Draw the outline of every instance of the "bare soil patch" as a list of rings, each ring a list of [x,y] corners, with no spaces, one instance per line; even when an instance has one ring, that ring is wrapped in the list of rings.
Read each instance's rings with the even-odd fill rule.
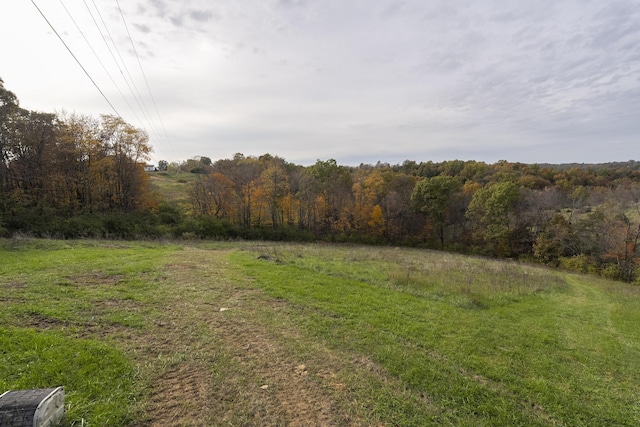
[[[124,276],[116,274],[114,275],[110,275],[103,272],[96,271],[90,273],[79,275],[69,276],[68,278],[74,285],[79,286],[95,286],[114,285],[123,280]]]
[[[41,331],[50,330],[65,329],[71,331],[76,338],[88,338],[103,337],[105,338],[110,336],[128,334],[131,328],[125,326],[114,324],[91,321],[73,321],[54,318],[38,314],[30,314],[22,318],[21,323],[26,327],[30,327]]]
[[[41,330],[45,330],[53,328],[68,327],[69,323],[68,321],[49,317],[38,314],[30,314],[24,318],[24,325],[32,327]]]
[[[6,282],[2,284],[3,287],[7,289],[23,289],[27,288],[27,284],[22,282],[17,282],[13,281],[15,282]]]

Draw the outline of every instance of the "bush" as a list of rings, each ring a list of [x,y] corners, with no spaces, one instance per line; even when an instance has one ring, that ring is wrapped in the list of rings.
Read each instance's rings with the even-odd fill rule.
[[[601,269],[600,272],[601,275],[606,278],[616,280],[622,280],[623,276],[618,265],[614,264],[608,264]]]
[[[174,225],[179,224],[182,220],[182,215],[180,211],[177,207],[170,206],[165,204],[166,205],[161,205],[158,211],[157,215],[160,223],[168,225]]]
[[[593,259],[585,255],[579,255],[571,257],[559,257],[559,266],[564,269],[577,272],[584,273],[599,273],[598,263]]]
[[[105,236],[106,232],[101,216],[96,215],[81,215],[69,218],[62,222],[61,222],[58,232],[61,238],[101,238]]]
[[[212,216],[200,216],[202,217],[193,218],[182,221],[174,226],[173,231],[174,236],[178,237],[185,236],[189,236],[189,238],[205,238],[218,239],[235,238],[238,234],[234,226],[225,220],[221,220]]]

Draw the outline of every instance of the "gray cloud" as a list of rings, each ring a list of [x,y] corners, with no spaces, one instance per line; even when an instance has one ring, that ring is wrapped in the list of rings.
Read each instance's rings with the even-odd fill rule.
[[[125,12],[137,31],[135,35],[152,88],[172,142],[165,145],[150,131],[158,158],[184,159],[194,155],[227,156],[239,151],[252,155],[269,151],[296,163],[331,157],[343,162],[466,159],[493,161],[501,159],[530,162],[585,162],[631,158],[640,129],[636,114],[640,107],[640,4],[635,0],[604,2],[575,0],[530,2],[419,0],[381,0],[373,2],[270,0],[220,1],[213,8],[208,0],[142,0],[125,6]],[[17,71],[18,64],[2,64],[6,86],[18,94],[26,108],[105,111],[99,96],[94,106],[83,104],[93,89],[87,86],[75,96],[77,69],[61,64],[61,75],[33,76],[21,86],[22,75],[39,68],[25,64]],[[9,37],[11,23],[0,2],[0,36]],[[40,49],[44,41],[30,45],[21,41],[7,56]],[[77,99],[77,104],[37,107],[32,100],[49,99],[53,102]],[[122,111],[128,110],[117,94],[109,95]],[[114,38],[126,41],[126,34],[114,26]],[[111,84],[96,72],[96,77],[108,92]],[[50,92],[32,83],[49,81]],[[63,94],[55,93],[56,87],[66,88]],[[72,38],[71,28],[61,28]],[[67,75],[76,76],[69,84]]]
[[[169,17],[171,23],[178,27],[183,27],[184,25],[184,16],[182,15],[173,15]]]
[[[277,5],[288,8],[293,7],[298,7],[306,5],[306,0],[277,0]]]
[[[263,135],[262,140],[270,145],[294,135],[310,144],[319,156],[354,158],[344,141],[366,144],[369,150],[384,156],[421,159],[431,153],[453,153],[462,158],[464,153],[482,153],[483,143],[489,156],[534,156],[538,162],[545,153],[537,148],[549,143],[556,151],[548,156],[587,155],[572,148],[581,139],[608,130],[614,136],[613,124],[636,130],[631,120],[620,117],[620,103],[638,105],[626,86],[637,85],[638,71],[628,59],[638,54],[638,37],[633,27],[626,24],[635,9],[602,5],[562,4],[479,4],[468,2],[464,7],[449,2],[425,3],[410,1],[362,5],[330,2],[319,4],[274,3],[275,8],[225,10],[229,27],[222,26],[231,60],[246,69],[230,78],[221,72],[217,81],[227,87],[234,106],[222,103],[217,108],[233,110],[255,129],[251,132],[240,132],[233,140],[240,146],[255,147],[252,135]],[[295,122],[297,127],[274,128],[269,124]],[[257,49],[265,53],[253,59],[246,54]],[[628,133],[618,133],[620,139],[628,138]]]
[[[133,26],[141,32],[147,34],[151,32],[151,28],[147,26],[148,25],[134,23]]]
[[[189,14],[190,18],[196,21],[201,22],[206,22],[212,19],[214,16],[213,12],[210,10],[193,10],[189,12]]]
[[[167,2],[169,0],[149,0],[149,2],[156,12],[158,16],[163,17],[166,15],[168,7]]]

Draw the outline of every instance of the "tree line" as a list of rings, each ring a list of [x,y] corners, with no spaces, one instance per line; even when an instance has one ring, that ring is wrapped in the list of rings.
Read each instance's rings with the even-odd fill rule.
[[[275,239],[407,245],[489,256],[529,260],[636,282],[640,233],[640,163],[634,161],[596,165],[534,165],[502,161],[492,164],[476,161],[415,162],[410,160],[394,165],[384,163],[343,166],[332,159],[320,160],[309,166],[300,166],[274,155],[248,156],[238,153],[232,158],[213,161],[208,157],[200,157],[169,165],[164,161],[161,169],[186,171],[197,177],[189,190],[188,205],[173,205],[152,189],[144,167],[151,151],[146,133],[113,116],[58,115],[25,110],[0,81],[0,236],[20,232],[41,236],[138,238],[175,237]]]
[[[240,228],[266,228],[294,230],[319,240],[409,245],[499,257],[525,259],[587,272],[595,272],[626,281],[636,280],[638,245],[640,237],[640,164],[634,161],[606,165],[542,166],[502,161],[492,164],[474,161],[417,162],[407,161],[399,165],[382,164],[353,167],[341,166],[334,160],[320,160],[306,168],[268,154],[257,157],[236,154],[233,158],[215,161],[192,159],[178,166],[199,174],[199,178],[191,188],[189,214],[194,217],[211,217]]]
[[[17,97],[4,87],[4,83],[0,78],[0,230],[34,229],[47,232],[47,221],[59,216],[68,217],[86,214],[130,213],[151,208],[155,202],[150,196],[148,185],[148,176],[143,169],[151,150],[146,132],[132,126],[119,117],[104,115],[99,118],[77,115],[61,115],[27,110],[20,107]]]

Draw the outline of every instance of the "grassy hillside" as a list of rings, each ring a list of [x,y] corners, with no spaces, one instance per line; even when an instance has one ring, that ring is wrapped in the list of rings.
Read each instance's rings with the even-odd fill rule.
[[[607,426],[640,424],[640,309],[639,287],[510,263],[409,249],[322,245],[283,245],[246,243],[180,244],[29,240],[0,240],[0,390],[64,385],[67,396],[67,425],[330,425]]]
[[[161,194],[164,200],[171,204],[185,203],[189,201],[189,189],[191,184],[198,179],[201,175],[178,171],[159,171],[149,173],[151,185],[155,192]]]

